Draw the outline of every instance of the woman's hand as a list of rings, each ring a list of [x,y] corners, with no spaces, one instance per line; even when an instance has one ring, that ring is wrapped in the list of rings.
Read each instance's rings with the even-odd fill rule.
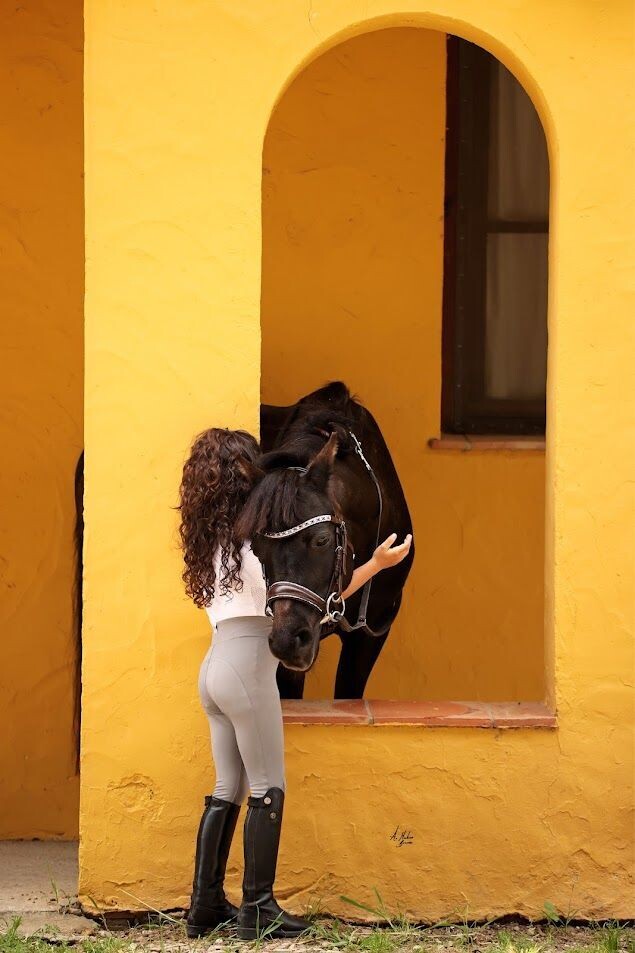
[[[393,545],[397,538],[397,533],[392,533],[373,553],[372,560],[377,566],[378,571],[397,565],[408,555],[412,542],[412,535],[408,534],[405,538],[403,543],[399,545]]]
[[[396,565],[404,559],[410,550],[412,542],[412,535],[408,533],[403,543],[397,546],[393,546],[398,536],[393,533],[376,549],[370,560],[354,570],[349,585],[342,594],[343,598],[347,599],[357,591],[371,578],[382,570]]]

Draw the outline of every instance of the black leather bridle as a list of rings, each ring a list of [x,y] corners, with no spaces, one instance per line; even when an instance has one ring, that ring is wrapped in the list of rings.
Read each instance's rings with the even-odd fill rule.
[[[274,582],[267,587],[266,603],[267,613],[272,615],[272,604],[278,599],[289,599],[305,603],[318,611],[322,615],[321,624],[338,623],[343,616],[345,605],[342,595],[343,583],[346,572],[347,534],[345,521],[333,515],[323,514],[309,519],[287,530],[273,533],[262,533],[268,539],[283,539],[297,534],[314,525],[329,522],[335,525],[336,541],[333,569],[326,598],[301,584],[289,581]]]
[[[390,622],[380,630],[372,630],[367,623],[367,613],[372,583],[372,578],[367,581],[363,588],[357,621],[351,625],[345,617],[345,601],[342,595],[346,573],[346,564],[348,540],[345,520],[330,514],[321,514],[285,530],[260,534],[268,539],[279,540],[293,536],[314,525],[329,522],[335,525],[336,541],[333,569],[326,598],[301,584],[285,580],[267,584],[266,601],[266,611],[269,616],[273,614],[272,604],[278,599],[288,599],[306,604],[320,612],[320,625],[332,625],[348,633],[363,628],[369,634],[376,637],[384,635],[390,627]],[[353,432],[348,432],[354,443],[355,451],[373,480],[378,495],[378,519],[375,548],[379,545],[383,507],[381,487],[373,470],[363,453],[360,442]],[[306,472],[308,468],[294,467],[297,471]]]

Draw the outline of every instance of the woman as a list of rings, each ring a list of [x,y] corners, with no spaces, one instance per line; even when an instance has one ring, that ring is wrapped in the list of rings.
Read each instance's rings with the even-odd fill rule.
[[[253,939],[261,935],[285,938],[297,936],[310,926],[306,920],[289,915],[280,908],[273,896],[285,786],[282,713],[276,681],[277,661],[269,650],[268,639],[272,622],[265,614],[265,585],[261,566],[248,543],[237,538],[235,523],[259,472],[255,463],[260,451],[256,440],[246,432],[210,428],[196,438],[184,468],[180,492],[180,534],[185,563],[184,578],[186,593],[198,607],[205,607],[214,627],[213,643],[202,664],[199,679],[199,693],[210,724],[216,783],[213,794],[206,799],[197,839],[193,892],[187,922],[188,937],[199,937],[223,923],[237,919],[240,938]],[[223,888],[226,864],[240,806],[250,791],[244,830],[244,865],[243,896],[240,910],[226,900]],[[410,549],[411,537],[396,547],[394,534],[376,550],[371,560],[356,570],[343,597],[348,597],[377,572],[402,560]]]

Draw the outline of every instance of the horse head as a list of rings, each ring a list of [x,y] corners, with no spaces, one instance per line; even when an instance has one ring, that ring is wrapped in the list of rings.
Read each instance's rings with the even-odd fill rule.
[[[263,475],[253,491],[238,522],[237,530],[242,537],[250,539],[253,550],[263,565],[268,587],[268,606],[274,620],[269,641],[272,653],[289,669],[307,672],[317,659],[325,609],[328,599],[349,582],[351,566],[346,566],[346,545],[342,519],[334,494],[334,469],[338,446],[337,436],[332,433],[324,446],[305,463],[288,451],[274,451],[263,456],[259,462]]]

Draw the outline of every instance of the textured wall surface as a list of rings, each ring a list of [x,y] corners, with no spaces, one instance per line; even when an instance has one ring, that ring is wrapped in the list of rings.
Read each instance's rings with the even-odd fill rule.
[[[0,16],[0,88],[2,92],[2,148],[0,152],[0,284],[2,291],[0,405],[0,499],[0,625],[2,644],[0,671],[0,838],[70,838],[77,835],[79,780],[75,773],[73,726],[74,672],[73,610],[74,550],[74,469],[82,447],[83,385],[83,281],[82,4],[73,0],[36,0],[23,4],[3,4]]]
[[[201,796],[212,787],[206,730],[196,695],[196,673],[210,634],[204,617],[187,604],[181,592],[174,506],[183,456],[194,431],[213,423],[256,428],[260,383],[261,158],[264,135],[276,100],[301,67],[328,47],[379,26],[416,26],[456,32],[484,45],[515,71],[538,105],[550,142],[553,174],[548,448],[546,459],[546,624],[549,691],[558,707],[559,727],[554,731],[408,728],[292,728],[287,732],[289,800],[279,881],[280,894],[296,910],[311,895],[342,913],[341,892],[368,899],[375,885],[391,907],[401,905],[420,918],[463,913],[479,916],[515,911],[538,915],[545,900],[587,916],[632,916],[631,855],[632,589],[630,478],[631,405],[623,397],[631,372],[633,221],[623,193],[631,173],[633,62],[631,4],[624,2],[585,4],[539,0],[431,0],[425,7],[414,0],[333,0],[173,4],[88,0],[86,8],[86,335],[87,557],[80,863],[82,900],[122,909],[145,902],[165,909],[186,902]],[[413,830],[415,844],[400,849],[389,839],[397,824]],[[231,891],[238,879],[235,853]]]
[[[537,453],[441,453],[428,449],[427,438],[438,435],[440,419],[446,36],[438,31],[394,29],[365,34],[329,50],[299,75],[276,108],[269,125],[263,159],[262,396],[267,403],[287,404],[330,379],[342,378],[375,414],[391,449],[408,498],[418,550],[399,616],[365,693],[372,698],[531,700],[544,697],[544,455]],[[307,681],[306,697],[332,697],[340,643],[336,636],[323,643],[318,664]]]

